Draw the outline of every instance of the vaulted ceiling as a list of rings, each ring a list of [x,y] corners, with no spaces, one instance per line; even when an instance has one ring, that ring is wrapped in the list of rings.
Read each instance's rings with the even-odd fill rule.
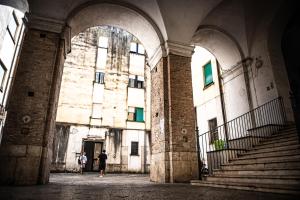
[[[206,29],[204,34],[200,33],[199,29],[203,28],[215,29],[213,36],[221,38],[215,35],[219,31],[225,36],[224,41],[231,40],[242,55],[248,55],[251,50],[251,44],[255,36],[258,32],[268,28],[279,9],[287,2],[293,2],[293,0],[289,1],[279,0],[275,1],[271,0],[266,0],[262,1],[258,0],[1,0],[0,4],[9,5],[42,18],[54,20],[64,23],[70,26],[73,31],[72,35],[76,34],[89,26],[100,25],[114,25],[125,29],[143,40],[147,49],[149,49],[149,53],[153,55],[159,45],[163,45],[164,41],[171,41],[180,44],[193,44],[193,39],[196,38],[199,43],[206,44],[205,38],[197,37],[194,34],[203,35],[208,39],[211,35]],[[210,42],[208,46],[216,46],[214,42]]]

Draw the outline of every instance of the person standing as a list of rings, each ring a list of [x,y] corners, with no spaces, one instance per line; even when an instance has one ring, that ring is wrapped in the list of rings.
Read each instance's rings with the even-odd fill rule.
[[[99,164],[99,168],[100,172],[99,177],[103,177],[103,176],[105,173],[106,164],[107,156],[105,152],[107,151],[103,150],[101,154],[98,156]]]
[[[85,170],[85,164],[86,166],[87,160],[86,154],[87,153],[83,152],[79,159],[80,159],[80,171],[82,175],[83,173],[84,168]]]

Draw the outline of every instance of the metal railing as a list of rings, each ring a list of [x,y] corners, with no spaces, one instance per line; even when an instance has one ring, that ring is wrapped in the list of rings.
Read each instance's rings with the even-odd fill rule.
[[[199,174],[211,174],[214,169],[219,169],[221,165],[227,163],[230,159],[234,159],[241,153],[251,148],[256,145],[262,140],[269,137],[271,134],[275,133],[283,127],[286,123],[286,116],[283,101],[281,97],[279,97],[262,105],[248,112],[213,129],[202,134],[199,134],[198,126],[196,129],[197,137],[199,170]]]

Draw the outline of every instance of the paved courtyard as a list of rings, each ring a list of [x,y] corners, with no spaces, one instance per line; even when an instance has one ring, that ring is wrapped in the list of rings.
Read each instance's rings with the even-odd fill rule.
[[[285,200],[298,199],[294,196],[276,194],[257,192],[245,191],[226,189],[192,186],[188,184],[158,184],[150,182],[148,175],[126,174],[109,174],[102,178],[97,176],[97,173],[87,173],[83,175],[77,174],[51,174],[50,183],[46,185],[16,187],[8,186],[0,186],[0,200],[13,199],[28,200],[34,199],[38,200],[45,199],[49,200],[56,199],[60,200],[79,199],[127,200],[131,199],[152,200],[164,200],[168,199],[175,200],[193,200],[197,199],[210,200],[247,200],[254,199],[265,200],[269,199],[276,200]]]

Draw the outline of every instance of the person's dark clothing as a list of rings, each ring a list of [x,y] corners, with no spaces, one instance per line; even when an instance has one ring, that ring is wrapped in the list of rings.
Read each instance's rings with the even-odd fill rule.
[[[99,169],[101,170],[105,170],[106,166],[106,162],[107,156],[105,153],[102,153],[98,156],[99,160]]]

